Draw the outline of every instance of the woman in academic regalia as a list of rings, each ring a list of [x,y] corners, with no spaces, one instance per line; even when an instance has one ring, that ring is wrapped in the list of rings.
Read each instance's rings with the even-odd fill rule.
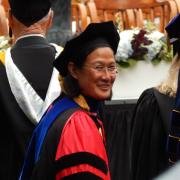
[[[98,108],[101,102],[107,99],[111,98],[112,90],[112,86],[115,80],[116,74],[116,68],[115,55],[119,41],[119,35],[112,21],[108,22],[98,23],[93,23],[88,26],[85,31],[75,38],[67,42],[62,52],[55,62],[54,64],[60,74],[60,82],[63,93],[61,95],[51,106],[35,130],[28,149],[26,160],[19,180],[26,180],[30,179],[37,180],[53,180],[66,179],[83,180],[87,179],[92,180],[97,180],[101,179],[106,180],[110,180],[109,166],[105,146],[105,139],[103,127],[98,115]]]
[[[131,154],[130,152],[131,162],[131,174],[132,180],[149,180],[156,176],[162,172],[167,169],[170,164],[169,160],[170,158],[170,153],[168,152],[171,148],[172,144],[167,143],[170,142],[168,137],[171,128],[172,111],[174,107],[176,95],[178,96],[178,92],[180,91],[179,86],[177,89],[178,83],[178,76],[180,65],[180,54],[179,43],[180,35],[179,31],[180,27],[180,15],[178,15],[167,25],[166,29],[171,42],[174,46],[174,53],[175,55],[170,68],[168,76],[159,86],[145,90],[140,97],[137,103],[135,110],[133,114],[132,125],[131,148]]]

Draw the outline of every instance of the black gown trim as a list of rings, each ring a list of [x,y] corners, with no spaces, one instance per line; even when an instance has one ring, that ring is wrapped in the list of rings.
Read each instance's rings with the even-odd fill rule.
[[[81,164],[88,164],[98,169],[104,173],[107,174],[108,171],[107,166],[104,160],[97,156],[93,154],[86,152],[77,152],[79,153],[75,153],[68,155],[63,156],[63,157],[56,161],[56,172],[57,172],[69,167],[74,166]]]
[[[102,178],[89,172],[80,172],[82,173],[77,173],[64,177],[60,179],[65,180],[78,180],[76,179],[81,180],[102,180]]]

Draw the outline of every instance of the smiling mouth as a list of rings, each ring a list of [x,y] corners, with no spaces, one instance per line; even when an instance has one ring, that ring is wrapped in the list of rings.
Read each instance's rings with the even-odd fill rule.
[[[111,86],[109,85],[102,85],[98,87],[103,90],[107,90],[111,89]]]

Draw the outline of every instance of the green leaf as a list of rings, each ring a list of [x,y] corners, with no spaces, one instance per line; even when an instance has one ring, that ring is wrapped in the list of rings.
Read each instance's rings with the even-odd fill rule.
[[[151,61],[153,65],[156,65],[160,63],[161,59],[157,58],[156,58]]]
[[[138,61],[134,59],[130,58],[128,59],[128,63],[129,63],[131,67],[136,65]]]
[[[127,68],[131,66],[130,65],[127,61],[120,61],[119,60],[118,65],[123,68]]]

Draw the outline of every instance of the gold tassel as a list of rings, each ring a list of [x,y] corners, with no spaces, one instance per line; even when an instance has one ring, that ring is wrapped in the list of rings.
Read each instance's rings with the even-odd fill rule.
[[[78,95],[80,96],[74,98],[74,101],[82,108],[88,111],[90,110],[90,109],[85,99],[82,95]]]
[[[85,99],[82,95],[79,95],[79,96],[72,99],[82,108],[88,111],[90,110],[90,109]],[[60,84],[62,92],[64,92],[66,94],[65,90],[64,89],[64,79],[59,73],[59,77],[58,77]]]

